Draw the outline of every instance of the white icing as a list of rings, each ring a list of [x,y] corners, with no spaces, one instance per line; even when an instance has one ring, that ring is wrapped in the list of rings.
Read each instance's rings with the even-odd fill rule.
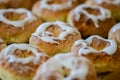
[[[115,24],[111,29],[110,32],[116,32],[119,28],[120,30],[120,23]]]
[[[36,32],[31,35],[36,36],[42,40],[46,42],[55,43],[59,44],[59,42],[55,40],[65,40],[65,37],[70,34],[74,34],[74,32],[78,32],[79,33],[77,29],[76,28],[69,25],[63,22],[55,21],[57,22],[47,22],[42,24],[37,28]],[[62,32],[61,32],[59,36],[56,37],[52,35],[54,33],[48,32],[47,33],[46,29],[51,26],[52,25],[56,25],[64,31]],[[51,35],[53,36],[48,36]]]
[[[79,6],[74,9],[75,14],[74,12],[75,18],[75,20],[78,21],[80,19],[81,15],[81,14],[85,14],[87,17],[93,21],[97,29],[99,26],[98,22],[99,24],[99,19],[100,21],[104,21],[104,20],[111,17],[111,12],[110,11],[99,6],[94,6],[87,4],[83,4]],[[99,9],[101,14],[99,15],[94,15],[87,12],[84,8],[98,9]],[[71,18],[72,20],[72,15]]]
[[[117,45],[115,41],[113,40],[108,39],[108,40],[96,35],[92,36],[91,36],[85,40],[79,40],[74,43],[73,47],[78,45],[82,45],[83,46],[80,48],[78,53],[79,55],[84,54],[88,54],[92,52],[97,53],[104,52],[109,55],[111,55],[115,54],[115,53],[117,49]],[[95,38],[95,37],[104,41],[106,41],[110,43],[111,44],[107,46],[101,50],[97,50],[91,47],[90,45],[92,42],[93,38]]]
[[[10,45],[4,49],[2,50],[1,54],[2,56],[0,57],[3,57],[9,61],[10,62],[16,62],[20,63],[18,62],[25,64],[29,63],[30,62],[34,62],[32,63],[37,64],[39,62],[40,58],[40,56],[43,56],[43,54],[38,52],[37,50],[28,44],[12,44]],[[18,58],[18,57],[14,55],[14,52],[16,49],[23,50],[31,51],[35,56],[31,56],[24,58]],[[21,53],[20,55],[22,55]],[[23,55],[24,55],[24,54],[23,53]]]
[[[81,56],[74,56],[74,55],[69,53],[65,54],[61,53],[61,54],[56,55],[50,59],[45,63],[41,66],[41,72],[39,73],[44,73],[46,75],[48,73],[55,72],[53,71],[58,72],[57,76],[57,80],[74,80],[72,79],[76,78],[80,80],[86,80],[86,78],[88,74],[89,67],[90,67],[88,63],[90,62],[85,58]],[[62,67],[65,67],[66,69],[70,69],[70,74],[66,77],[64,77],[64,73],[65,73]],[[46,80],[46,78],[43,79],[43,76],[42,79],[42,80]],[[50,73],[49,75],[51,75]]]
[[[47,2],[52,0],[41,0],[40,5],[38,5],[42,8],[44,8],[55,11],[66,9],[71,7],[73,2],[77,0],[68,0],[63,4],[54,4],[56,3],[52,4],[48,4]]]
[[[93,0],[96,2],[99,4],[105,3],[104,2],[109,4],[120,5],[120,0]]]
[[[0,9],[0,21],[5,22],[3,23],[9,24],[15,27],[25,27],[23,26],[27,23],[30,23],[35,20],[36,20],[36,17],[32,15],[33,14],[29,11],[25,9],[21,8],[17,9]],[[18,14],[24,13],[28,16],[26,17],[22,20],[11,21],[6,18],[5,18],[3,14],[6,13],[9,12],[19,13]]]

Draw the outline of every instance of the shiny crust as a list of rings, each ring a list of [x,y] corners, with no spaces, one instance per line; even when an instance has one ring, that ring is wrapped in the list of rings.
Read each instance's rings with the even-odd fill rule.
[[[80,32],[82,36],[82,38],[86,38],[90,36],[91,35],[99,35],[105,38],[107,38],[108,34],[109,31],[111,27],[115,24],[115,20],[113,18],[109,18],[103,21],[100,21],[99,19],[98,25],[99,23],[99,27],[97,29],[96,27],[91,19],[88,19],[88,17],[86,15],[82,14],[80,19],[77,21],[76,22],[74,15],[75,17],[74,10],[70,11],[70,13],[68,15],[67,22],[76,27]],[[87,9],[90,11],[91,11],[92,14],[99,15],[100,14],[99,10],[93,10],[95,9],[91,10]]]
[[[28,42],[29,36],[30,38],[31,33],[33,33],[36,29],[42,22],[42,20],[40,19],[36,19],[38,20],[35,20],[30,23],[25,24],[25,26],[23,27],[15,27],[13,26],[0,21],[0,35],[8,44],[11,43],[17,43]],[[9,14],[8,12],[6,16],[7,18],[12,20],[13,18],[13,20],[17,18],[19,19],[19,17],[24,16],[24,14],[23,14],[19,15],[20,16],[18,17],[17,17],[18,15],[16,14],[15,14],[11,16],[10,12]]]
[[[75,32],[72,34],[70,34],[65,37],[65,40],[56,40],[60,43],[59,44],[55,43],[52,43],[43,41],[39,38],[33,35],[30,37],[29,43],[32,44],[32,45],[42,49],[43,51],[44,52],[50,55],[51,56],[56,55],[54,54],[62,52],[66,52],[70,51],[71,47],[75,41],[81,38],[81,34],[80,36],[79,32]],[[59,27],[56,26],[58,25],[54,25],[48,28],[48,33],[50,31],[51,32],[58,36],[59,34],[60,32],[61,34],[61,31]]]
[[[49,56],[47,54],[46,56],[44,53],[40,53],[40,54],[44,54],[43,56],[40,57],[40,61],[36,64],[35,64],[32,62],[24,64],[15,62],[10,62],[6,59],[5,59],[3,55],[5,53],[1,53],[0,57],[3,57],[1,58],[0,59],[0,73],[1,71],[0,76],[3,80],[32,80],[33,77],[38,67],[44,62],[48,60]],[[24,58],[24,56],[35,56],[30,54],[32,54],[32,52],[30,52],[26,51],[28,50],[21,50],[17,49],[14,53],[15,54],[19,57]],[[24,54],[18,54],[22,52]]]
[[[40,4],[41,3],[41,1],[38,1],[37,3],[35,3],[35,5],[33,6],[32,11],[36,16],[41,17],[44,21],[56,21],[56,20],[66,21],[66,17],[67,17],[67,15],[70,10],[73,9],[76,6],[85,1],[84,0],[78,0],[73,3],[73,2],[71,7],[68,6],[68,8],[64,8],[65,9],[57,10],[57,11],[53,11],[46,8],[42,8]],[[70,0],[60,0],[60,1],[55,0],[55,1],[53,0],[53,2],[62,2],[65,3]],[[51,0],[52,1],[52,0]],[[62,5],[62,4],[61,4]],[[49,15],[48,15],[49,14]]]
[[[83,54],[81,55],[89,59],[93,62],[98,73],[111,72],[112,72],[116,69],[120,67],[119,60],[120,62],[120,57],[119,59],[120,55],[120,54],[117,50],[113,55],[109,55],[105,53],[107,52],[101,52],[97,53],[95,52],[91,52],[88,54]],[[103,40],[102,40],[95,38],[91,41],[93,42],[90,44],[89,45],[93,48],[97,50],[99,50],[104,49],[107,45],[111,45],[109,43]],[[82,49],[82,46],[80,45],[76,46],[73,46],[72,48],[72,52],[73,52],[77,55],[79,55],[78,52],[81,47]]]

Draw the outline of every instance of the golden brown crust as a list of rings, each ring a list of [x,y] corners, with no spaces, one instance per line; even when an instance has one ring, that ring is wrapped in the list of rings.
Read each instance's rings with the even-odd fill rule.
[[[111,72],[112,72],[120,66],[118,62],[120,61],[119,57],[120,55],[116,53],[115,55],[111,56],[108,55],[104,53],[98,53],[100,54],[93,53],[91,53],[87,55],[82,55],[84,56],[91,60],[94,64],[98,73]]]
[[[55,10],[50,10],[46,8],[42,8],[40,5],[41,1],[38,2],[33,6],[32,11],[33,13],[39,17],[40,17],[45,21],[56,21],[57,20],[66,21],[66,19],[68,12],[76,6],[83,2],[84,1],[73,1],[70,8],[68,5],[68,8],[66,8],[59,10],[53,11]],[[70,0],[58,0],[60,1],[56,0],[51,1],[53,0],[51,0],[50,3],[52,4],[57,3],[62,5],[62,3],[66,3]]]
[[[1,21],[0,22],[0,35],[8,44],[11,43],[17,43],[28,42],[29,36],[30,38],[31,33],[33,33],[36,29],[42,22],[42,20],[38,19],[36,20],[35,20],[30,23],[26,23],[24,27],[15,27],[11,25],[5,23]],[[16,18],[20,19],[18,18],[27,17],[23,15],[25,14],[21,14],[19,17],[17,14],[12,15],[14,16],[10,15],[9,16],[10,13],[7,14],[9,15],[6,15],[7,18],[13,20],[17,19]]]
[[[99,27],[97,28],[92,20],[87,17],[86,15],[82,14],[80,19],[77,21],[76,22],[74,15],[75,17],[74,12],[74,10],[70,12],[68,16],[68,21],[71,25],[72,24],[80,31],[82,38],[86,38],[90,36],[91,35],[99,35],[105,38],[107,38],[108,34],[109,31],[111,27],[115,24],[115,20],[113,18],[109,18],[103,21],[100,21],[99,19],[98,25],[99,23]],[[95,15],[99,15],[100,14],[98,10],[94,10],[90,12]],[[72,23],[70,23],[70,19],[71,21],[72,19]],[[71,20],[70,17],[70,16],[72,16]]]

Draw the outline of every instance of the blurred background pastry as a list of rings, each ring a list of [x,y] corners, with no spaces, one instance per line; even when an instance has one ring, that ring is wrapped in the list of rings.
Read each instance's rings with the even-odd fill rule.
[[[96,72],[94,67],[92,63],[87,59],[81,56],[76,56],[69,53],[65,54],[64,53],[62,54],[58,54],[51,58],[40,67],[39,68],[37,71],[37,72],[33,80],[97,80]],[[59,61],[59,65],[58,63]]]
[[[45,21],[54,21],[58,20],[62,21],[66,21],[66,18],[69,11],[78,5],[86,1],[84,0],[42,0],[38,2],[33,6],[32,11],[33,13],[39,17],[40,17]]]
[[[110,11],[104,8],[99,6],[86,4],[83,4],[76,7],[76,8],[71,11],[70,12],[68,15],[67,22],[72,25],[76,27],[80,32],[82,36],[82,38],[86,38],[90,36],[91,35],[99,35],[105,38],[107,37],[109,30],[115,23],[115,20],[112,18],[111,13]]]

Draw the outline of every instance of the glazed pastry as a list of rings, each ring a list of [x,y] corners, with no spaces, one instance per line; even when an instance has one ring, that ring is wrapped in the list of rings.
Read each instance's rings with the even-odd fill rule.
[[[120,63],[119,65],[120,59],[120,53],[118,52],[117,51],[117,44],[115,40],[109,39],[105,39],[101,37],[96,35],[93,35],[89,37],[85,40],[80,40],[76,41],[72,47],[72,52],[76,54],[77,55],[81,56],[81,55],[86,57],[91,60],[94,64],[98,73],[108,72],[112,72],[113,71],[119,67],[120,67]]]
[[[117,20],[115,21],[120,21],[120,17],[119,19],[120,13],[120,0],[89,0],[85,3],[92,4],[93,6],[93,4],[102,6],[103,7],[110,10],[112,12],[112,16]]]
[[[8,44],[11,43],[19,43],[28,42],[29,38],[32,32],[33,33],[35,31],[38,26],[39,25],[43,22],[41,20],[36,18],[31,12],[25,9],[21,8],[19,9],[1,9],[0,12],[0,35]]]
[[[42,65],[41,66],[37,71],[37,72],[33,80],[92,80],[90,79],[94,80],[97,80],[96,73],[96,72],[93,65],[90,61],[85,58],[81,56],[76,56],[69,53],[65,54],[58,54],[53,57],[46,62]]]
[[[51,56],[52,56],[57,53],[63,52],[67,52],[70,51],[71,47],[75,41],[79,39],[80,37],[81,39],[81,36],[79,32],[76,28],[65,23],[63,22],[57,21],[55,22],[47,22],[40,25],[37,29],[31,36],[29,42],[32,45],[38,48],[42,49],[42,51],[50,55]]]
[[[32,80],[33,76],[34,76],[37,69],[42,63],[48,60],[49,56],[43,53],[36,51],[38,50],[28,44],[12,44],[10,45],[1,51],[0,58],[0,76],[2,79],[3,80]]]
[[[7,47],[7,45],[5,41],[1,38],[0,39],[0,51],[6,47]]]
[[[54,21],[58,20],[62,21],[66,21],[66,17],[69,11],[81,3],[82,3],[86,0],[42,0],[38,2],[33,6],[32,12],[39,17],[40,17],[45,21]]]
[[[90,36],[91,35],[99,35],[106,38],[108,34],[109,29],[115,24],[115,20],[111,17],[111,12],[108,10],[99,6],[86,4],[83,4],[79,6],[72,10],[68,15],[68,17],[67,22],[72,25],[74,26],[81,32],[82,38],[86,38]]]

